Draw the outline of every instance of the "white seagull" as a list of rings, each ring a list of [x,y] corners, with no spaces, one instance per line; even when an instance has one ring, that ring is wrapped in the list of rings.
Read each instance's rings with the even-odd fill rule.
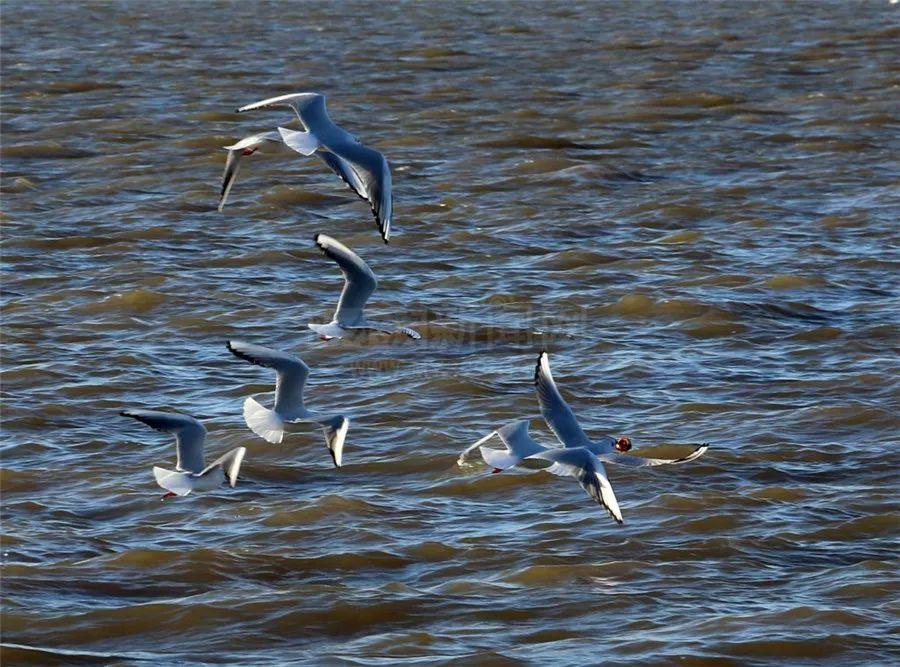
[[[389,164],[382,154],[365,146],[355,137],[332,122],[327,113],[324,96],[316,93],[296,93],[267,99],[241,107],[236,112],[243,112],[264,108],[285,106],[292,108],[306,131],[297,131],[279,127],[278,131],[281,141],[296,152],[306,156],[316,154],[361,198],[369,203],[384,243],[389,241],[392,217],[392,184]]]
[[[133,418],[157,430],[174,434],[176,439],[176,467],[174,471],[158,467],[152,469],[158,485],[167,490],[162,499],[172,496],[185,496],[194,491],[205,491],[215,489],[221,486],[227,481],[232,488],[236,484],[240,467],[246,452],[246,448],[240,447],[233,449],[210,464],[205,466],[203,450],[207,432],[204,426],[196,419],[187,415],[145,410],[122,410],[121,415]]]
[[[542,351],[536,365],[534,381],[543,416],[564,447],[547,448],[533,440],[528,433],[529,421],[522,420],[508,424],[482,438],[461,453],[457,463],[462,465],[474,449],[478,448],[485,462],[492,466],[494,474],[517,465],[526,458],[535,458],[549,461],[553,464],[544,470],[555,474],[574,476],[593,499],[605,507],[613,518],[620,524],[624,523],[621,512],[603,465],[609,463],[631,467],[642,467],[677,464],[695,460],[708,450],[708,444],[701,445],[687,456],[675,459],[642,458],[621,453],[631,449],[631,440],[626,437],[615,438],[606,436],[596,442],[588,439],[568,405],[564,401],[552,377],[547,353]],[[498,435],[506,447],[505,451],[482,446],[487,440]]]
[[[340,338],[352,332],[377,332],[390,334],[401,333],[417,340],[422,336],[413,329],[405,327],[396,328],[390,325],[371,321],[365,318],[363,311],[365,305],[377,286],[377,279],[366,263],[354,252],[333,238],[324,234],[317,234],[313,239],[324,254],[336,262],[344,275],[345,281],[332,321],[325,324],[309,323],[308,327],[315,332],[323,339]]]
[[[271,410],[264,407],[252,397],[247,397],[244,403],[243,412],[246,423],[252,431],[269,442],[282,443],[285,423],[311,422],[320,424],[325,434],[325,441],[336,467],[341,467],[344,444],[350,421],[342,415],[322,416],[309,411],[303,403],[303,391],[310,369],[302,360],[283,352],[260,346],[236,341],[227,341],[226,346],[237,357],[256,365],[276,370],[275,404]]]
[[[251,155],[255,153],[271,154],[286,153],[294,154],[294,151],[285,144],[278,131],[272,131],[249,136],[232,145],[223,147],[228,151],[222,182],[218,211],[222,211],[238,173],[242,157]]]

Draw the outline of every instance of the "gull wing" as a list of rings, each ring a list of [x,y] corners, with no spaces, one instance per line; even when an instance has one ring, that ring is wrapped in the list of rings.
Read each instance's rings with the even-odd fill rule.
[[[245,151],[254,151],[266,142],[282,142],[281,136],[276,132],[267,132],[246,137],[232,145],[224,147],[228,152],[222,182],[218,211],[222,212],[231,189],[236,179],[244,152]]]
[[[329,145],[327,151],[323,150],[316,154],[361,198],[366,200],[369,204],[383,240],[387,244],[390,236],[392,217],[392,179],[389,165],[386,159],[380,152],[355,142],[342,142],[338,145]]]
[[[325,435],[326,443],[334,463],[335,467],[341,467],[342,463],[342,455],[344,444],[350,421],[345,417],[339,415],[319,422],[322,426]]]
[[[314,238],[316,245],[321,249],[323,253],[338,264],[345,278],[345,283],[333,318],[341,325],[352,325],[362,323],[363,319],[363,309],[367,301],[378,285],[374,274],[365,262],[354,252],[336,240],[324,234],[317,234]]]
[[[217,459],[208,466],[202,471],[201,476],[206,475],[215,469],[221,467],[231,487],[236,485],[240,468],[246,453],[246,447],[238,447],[230,451]]]
[[[305,107],[312,105],[316,105],[321,107],[321,111],[315,109],[320,113],[324,113],[324,97],[316,93],[293,93],[269,98],[240,107],[236,110],[237,114],[262,108],[283,107],[289,107],[294,111],[299,119],[303,122],[300,110],[301,104]]]
[[[121,411],[121,415],[133,418],[157,430],[174,434],[176,441],[176,451],[177,457],[176,470],[180,472],[185,471],[195,473],[200,473],[204,469],[203,456],[203,449],[207,432],[204,426],[196,419],[187,415],[145,410],[129,410]]]
[[[646,458],[617,453],[613,452],[600,455],[599,458],[605,462],[628,467],[644,467],[664,465],[672,465],[684,463],[695,460],[701,456],[707,451],[709,447],[708,443],[699,446],[686,456],[675,459]]]
[[[559,448],[546,450],[535,454],[530,457],[547,460],[553,463],[547,470],[558,475],[567,475],[575,477],[584,490],[599,504],[604,507],[615,521],[622,525],[624,521],[617,500],[602,463],[598,458],[585,448]]]
[[[305,410],[302,396],[305,383],[308,377],[310,369],[302,360],[284,352],[261,346],[238,341],[228,341],[225,346],[237,357],[256,365],[276,370],[276,386],[274,410],[285,418]]]
[[[562,397],[551,374],[548,354],[543,350],[539,356],[535,368],[534,383],[542,414],[548,425],[562,444],[566,447],[588,447],[592,444],[583,431],[573,413]]]

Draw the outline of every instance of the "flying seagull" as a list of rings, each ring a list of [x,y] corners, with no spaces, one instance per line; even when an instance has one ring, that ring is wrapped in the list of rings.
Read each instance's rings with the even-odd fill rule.
[[[134,409],[121,411],[121,415],[133,418],[157,430],[174,434],[176,441],[176,467],[174,471],[158,467],[152,469],[158,485],[167,490],[162,499],[172,496],[185,496],[194,491],[205,491],[215,489],[221,486],[227,481],[232,488],[236,484],[240,467],[246,452],[246,448],[240,447],[233,449],[210,464],[205,466],[203,450],[207,432],[204,426],[194,418],[183,414]]]
[[[708,444],[701,445],[688,455],[677,459],[642,458],[621,453],[631,449],[631,440],[625,437],[615,438],[608,436],[594,442],[585,435],[569,407],[563,399],[552,377],[547,352],[540,352],[535,371],[535,385],[543,416],[563,447],[547,448],[531,438],[528,432],[529,421],[522,420],[510,423],[488,434],[462,452],[457,462],[462,466],[476,448],[495,474],[517,465],[525,459],[542,459],[552,462],[545,470],[554,474],[574,476],[589,495],[606,509],[619,524],[624,523],[620,509],[603,464],[610,463],[632,467],[643,467],[683,463],[697,459],[707,451]],[[505,444],[506,450],[493,449],[482,445],[496,435]]]
[[[316,93],[298,93],[274,97],[241,107],[236,112],[242,112],[271,107],[290,107],[296,113],[305,131],[297,131],[279,127],[278,132],[283,143],[300,154],[307,156],[316,154],[361,198],[368,202],[383,240],[388,243],[391,229],[392,213],[392,184],[389,164],[381,153],[365,146],[355,137],[333,123],[327,113],[324,96]]]
[[[303,403],[303,391],[310,369],[302,360],[283,352],[260,346],[236,341],[227,341],[226,346],[237,357],[256,365],[276,370],[275,404],[271,410],[264,407],[252,397],[245,398],[243,413],[246,423],[253,432],[271,443],[280,443],[283,438],[285,423],[311,422],[320,424],[324,430],[326,443],[335,465],[341,467],[344,442],[349,426],[349,420],[341,415],[321,416],[309,411]]]
[[[365,305],[377,286],[377,280],[368,265],[354,252],[333,238],[324,234],[317,234],[313,239],[324,254],[336,262],[344,275],[345,281],[332,322],[324,324],[309,323],[308,327],[324,339],[340,338],[350,333],[360,331],[372,331],[389,334],[402,333],[417,340],[422,336],[413,329],[405,327],[397,328],[387,324],[369,321],[365,317],[363,311]]]

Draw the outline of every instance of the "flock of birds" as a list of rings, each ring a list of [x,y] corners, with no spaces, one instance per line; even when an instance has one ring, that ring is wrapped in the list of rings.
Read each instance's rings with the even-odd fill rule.
[[[529,420],[514,421],[488,434],[462,452],[457,462],[463,466],[476,450],[496,474],[531,458],[550,462],[544,470],[559,475],[575,477],[584,490],[620,524],[625,523],[603,463],[635,467],[685,463],[696,459],[708,450],[708,443],[698,446],[687,456],[675,459],[644,458],[626,454],[632,447],[630,438],[605,436],[598,440],[589,440],[554,382],[547,353],[542,350],[536,364],[534,382],[543,417],[563,447],[547,448],[529,437]],[[389,243],[392,215],[391,174],[387,159],[332,122],[326,111],[324,96],[314,93],[298,93],[271,98],[239,108],[238,112],[274,107],[289,107],[297,114],[304,132],[280,127],[273,131],[251,135],[229,146],[218,209],[222,211],[237,176],[242,158],[257,153],[284,152],[318,156],[361,198],[369,202],[383,242]],[[306,422],[321,425],[334,466],[341,467],[344,445],[350,422],[344,414],[326,415],[308,410],[302,397],[310,369],[301,359],[285,352],[232,339],[225,346],[237,358],[276,371],[274,405],[268,409],[251,396],[244,399],[243,416],[251,431],[271,443],[281,443],[287,423]],[[207,431],[200,421],[187,415],[130,408],[120,412],[155,429],[174,434],[176,442],[176,469],[153,468],[156,481],[166,492],[164,498],[235,485],[247,448],[238,446],[207,465],[203,456]],[[316,234],[315,245],[341,268],[345,282],[331,323],[308,323],[308,327],[325,340],[360,334],[401,334],[417,340],[422,337],[413,329],[368,320],[363,309],[378,284],[374,273],[354,251],[328,235]],[[483,444],[496,435],[505,444],[505,450],[489,448]]]

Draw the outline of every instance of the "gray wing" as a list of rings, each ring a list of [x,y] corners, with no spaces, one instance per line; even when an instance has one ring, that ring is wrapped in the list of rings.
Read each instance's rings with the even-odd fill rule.
[[[176,449],[177,459],[176,470],[199,473],[204,469],[203,456],[203,449],[207,432],[204,426],[196,419],[187,415],[145,410],[124,410],[119,414],[139,420],[154,429],[174,434],[176,439]]]
[[[343,325],[352,325],[363,322],[363,309],[367,301],[377,286],[377,281],[373,273],[363,260],[351,250],[331,237],[323,234],[317,234],[314,238],[316,244],[325,254],[339,265],[345,278],[345,282],[334,317],[337,322]]]
[[[538,458],[554,462],[546,471],[559,475],[567,475],[575,477],[579,483],[592,499],[605,508],[613,519],[621,525],[624,521],[617,500],[602,463],[598,458],[585,448],[560,448],[548,450],[535,454],[530,458]]]
[[[236,110],[237,114],[262,108],[283,107],[288,107],[293,109],[299,119],[303,122],[303,118],[301,114],[301,107],[305,107],[311,104],[320,104],[324,110],[324,97],[316,93],[293,93],[269,98],[240,107]]]
[[[381,153],[358,143],[348,142],[335,146],[329,146],[327,150],[319,150],[317,154],[358,196],[369,203],[381,236],[385,243],[389,241],[392,217],[392,180],[389,164]]]
[[[236,341],[228,341],[225,346],[237,357],[256,365],[276,370],[276,389],[274,410],[285,418],[304,410],[302,394],[304,386],[309,374],[309,367],[301,360],[284,352],[257,345]]]
[[[543,417],[560,442],[566,447],[588,447],[592,444],[578,423],[573,413],[562,397],[553,379],[550,369],[549,358],[546,351],[541,351],[536,364],[534,379],[535,386]]]
[[[704,444],[699,446],[689,454],[683,457],[672,459],[647,458],[612,452],[600,455],[599,458],[604,462],[631,467],[644,467],[664,465],[672,465],[684,463],[692,461],[703,455],[709,448],[709,444]]]
[[[217,467],[221,467],[231,487],[235,486],[238,478],[238,474],[247,449],[244,447],[239,447],[230,451],[213,462],[202,471],[200,475],[206,475]]]

